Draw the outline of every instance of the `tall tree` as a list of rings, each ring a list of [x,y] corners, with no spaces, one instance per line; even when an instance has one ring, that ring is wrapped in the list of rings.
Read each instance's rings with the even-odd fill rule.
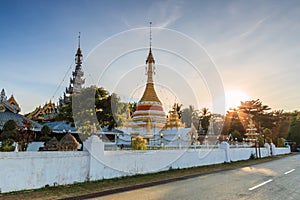
[[[81,90],[79,94],[73,94],[72,97],[72,110],[74,119],[77,127],[79,131],[83,134],[90,134],[94,132],[95,132],[95,128],[97,127],[98,123],[97,119],[95,115],[96,110],[95,106],[95,102],[97,102],[98,98],[99,98],[97,89],[99,89],[95,86],[89,86],[91,87],[84,88]]]
[[[22,151],[26,151],[28,147],[29,143],[31,143],[34,139],[34,134],[35,136],[33,129],[32,131],[33,125],[32,127],[32,122],[24,118],[22,121],[24,127],[20,127],[20,132],[19,136],[17,140],[20,144],[21,145],[21,149]]]
[[[194,107],[190,105],[188,108],[184,108],[182,111],[182,118],[181,116],[182,121],[185,125],[187,127],[191,127],[192,120],[194,109]]]
[[[228,135],[235,131],[238,131],[242,137],[243,137],[246,131],[241,119],[240,114],[237,109],[232,109],[228,111],[225,117],[224,125],[222,131],[222,135]]]
[[[192,122],[196,128],[199,127],[199,113],[197,109],[196,111],[192,105],[191,105],[187,108],[185,108],[182,110],[181,117],[182,122],[184,123],[186,127],[191,127]]]
[[[210,113],[209,109],[204,107],[205,108],[203,108],[200,110],[199,123],[201,126],[201,128],[204,134],[208,134],[207,133],[209,129],[210,124],[210,120],[212,116],[211,111]]]
[[[58,121],[64,121],[68,124],[71,124],[72,128],[73,127],[75,126],[74,121],[72,109],[72,96],[70,96],[69,99],[69,101],[61,106],[58,111],[58,115],[55,116],[55,120]]]
[[[212,114],[211,120],[212,124],[209,126],[212,126],[213,134],[216,135],[220,135],[222,131],[222,129],[224,125],[225,116],[224,116],[220,114]]]
[[[272,132],[269,128],[265,128],[262,132],[263,136],[266,140],[266,142],[271,143],[275,143],[275,137]]]
[[[291,122],[287,138],[289,141],[296,142],[296,146],[300,147],[300,113],[297,114],[297,115],[293,117]]]
[[[268,128],[272,129],[274,125],[272,120],[271,122],[271,117],[270,113],[265,112],[268,111],[271,109],[269,106],[265,105],[263,105],[261,101],[258,98],[257,100],[253,100],[249,101],[241,102],[241,104],[238,108],[239,112],[245,113],[247,115],[241,119],[243,121],[248,123],[250,118],[254,121],[256,126],[258,130],[258,132],[261,132],[264,128]]]
[[[119,127],[123,125],[126,119],[127,115],[127,108],[126,104],[121,102],[119,97],[114,93],[113,93],[106,98],[101,100],[96,106],[97,110],[100,110],[96,113],[100,124],[102,128],[103,127],[107,126],[108,130],[112,130],[114,128]]]
[[[107,126],[108,130],[112,130],[114,128],[119,127],[123,125],[127,117],[127,104],[123,103],[120,99],[117,94],[113,93],[110,96],[109,93],[103,88],[97,88],[95,105],[96,113],[97,118],[100,126],[102,127],[102,128]]]

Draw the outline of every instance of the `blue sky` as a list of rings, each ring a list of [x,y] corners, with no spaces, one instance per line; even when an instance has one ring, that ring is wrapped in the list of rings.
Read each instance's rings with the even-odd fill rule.
[[[149,20],[153,22],[154,32],[155,28],[165,28],[180,32],[191,38],[201,45],[211,59],[219,73],[226,91],[237,91],[245,93],[249,99],[261,99],[263,103],[274,109],[282,109],[290,111],[300,108],[300,86],[299,81],[300,67],[298,62],[300,55],[300,2],[296,0],[284,1],[153,1],[57,1],[29,1],[1,0],[0,15],[1,30],[0,35],[0,68],[1,72],[0,87],[5,89],[8,96],[13,93],[20,105],[24,114],[52,99],[55,103],[68,84],[71,75],[70,66],[74,69],[74,57],[77,47],[77,34],[81,31],[81,46],[85,59],[94,52],[96,47],[115,35],[128,30],[148,27]],[[195,107],[209,106],[209,100],[207,96],[212,91],[204,91],[197,99],[204,102]],[[161,52],[157,50],[153,52],[157,62],[167,60]],[[135,58],[128,57],[124,62],[133,59],[139,60],[143,66],[147,53],[145,50],[145,55],[141,54]],[[153,35],[153,47],[160,46],[158,36]],[[146,31],[144,48],[150,43]],[[126,43],[135,43],[134,39],[130,38]],[[84,66],[88,74],[90,66]],[[176,42],[170,38],[169,44]],[[66,72],[68,77],[62,82]],[[161,73],[157,78],[164,79]],[[185,107],[190,103],[184,100]]]

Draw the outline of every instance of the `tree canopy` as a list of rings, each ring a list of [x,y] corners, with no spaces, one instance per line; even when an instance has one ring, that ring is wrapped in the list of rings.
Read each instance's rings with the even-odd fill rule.
[[[17,124],[14,120],[9,120],[4,124],[3,129],[1,136],[2,141],[3,140],[7,140],[9,139],[13,141],[14,141],[18,138],[19,134],[17,130],[18,127]]]
[[[290,141],[295,142],[296,142],[296,146],[300,147],[300,120],[299,115],[300,117],[300,111],[298,114],[293,116],[290,126],[288,133],[287,139]]]
[[[210,113],[209,109],[204,107],[204,109],[203,107],[200,111],[199,120],[200,120],[199,124],[200,124],[204,134],[208,134],[207,133],[209,129],[210,124],[210,120],[212,116],[211,111]]]
[[[4,124],[3,128],[3,132],[2,130],[1,136],[2,144],[0,150],[3,151],[12,151],[14,150],[14,146],[12,146],[14,142],[15,141],[16,141],[19,136],[19,131],[18,133],[17,128],[18,128],[16,122],[13,120],[9,120]]]
[[[199,128],[199,114],[198,110],[195,110],[194,106],[190,105],[188,108],[184,108],[181,113],[181,119],[183,123],[184,123],[186,127],[191,127],[191,123],[192,124],[197,128]]]
[[[91,86],[81,90],[80,94],[73,94],[71,99],[71,103],[66,105],[69,108],[65,108],[65,110],[70,111],[66,115],[62,114],[62,119],[68,119],[71,112],[73,119],[68,121],[75,121],[76,125],[81,133],[86,134],[90,134],[100,129],[106,127],[109,131],[116,127],[122,126],[126,118],[127,110],[127,105],[121,102],[119,97],[115,94],[109,94],[109,92],[101,87]]]

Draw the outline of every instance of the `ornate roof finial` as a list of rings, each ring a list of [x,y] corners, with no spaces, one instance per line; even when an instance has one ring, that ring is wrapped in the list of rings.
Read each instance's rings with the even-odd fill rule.
[[[151,30],[152,26],[152,22],[150,22],[150,47],[148,56],[146,62],[146,64],[151,63],[155,63],[155,61],[153,57],[151,47],[152,49],[152,28]]]
[[[6,100],[6,96],[4,88],[3,88],[1,92],[1,97],[0,95],[1,99],[2,100]]]
[[[81,32],[79,32],[78,39],[78,48],[80,48],[80,36]]]
[[[81,65],[82,63],[81,59],[82,57],[82,53],[80,47],[80,33],[79,31],[78,40],[78,47],[77,52],[75,56],[76,56],[76,59],[75,60],[77,65]]]
[[[152,22],[150,22],[150,50],[152,46],[152,31],[151,26],[152,28]]]

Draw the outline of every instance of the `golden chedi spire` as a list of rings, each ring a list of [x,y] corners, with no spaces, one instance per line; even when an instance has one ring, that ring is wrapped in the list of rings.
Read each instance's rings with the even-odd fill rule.
[[[166,116],[163,110],[162,104],[157,95],[154,87],[154,83],[153,79],[155,67],[154,66],[155,61],[152,53],[151,44],[151,22],[150,25],[150,44],[149,53],[146,62],[147,67],[146,68],[147,81],[145,90],[141,99],[138,103],[135,111],[132,118],[133,126],[137,132],[141,133],[143,137],[150,137],[157,133],[165,126],[166,122]]]
[[[148,56],[146,62],[147,65],[148,63],[147,70],[147,82],[145,90],[143,95],[140,101],[142,102],[147,101],[161,102],[160,101],[158,97],[154,88],[153,78],[154,72],[154,68],[153,63],[154,65],[155,61],[152,54],[151,48],[150,48]]]
[[[152,101],[161,103],[158,97],[154,88],[153,77],[155,68],[154,67],[155,62],[154,58],[152,54],[152,48],[151,50],[152,44],[152,35],[151,28],[152,22],[150,22],[150,45],[149,52],[148,56],[146,60],[147,69],[146,70],[147,78],[147,82],[145,90],[143,95],[140,101],[142,102],[147,101]]]

